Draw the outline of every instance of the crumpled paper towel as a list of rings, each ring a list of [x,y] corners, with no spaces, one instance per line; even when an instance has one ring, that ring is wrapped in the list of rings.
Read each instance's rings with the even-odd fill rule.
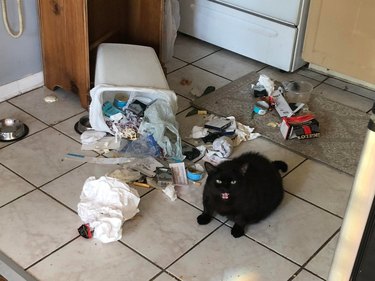
[[[95,143],[99,140],[106,136],[106,132],[102,132],[91,130],[87,130],[82,133],[80,137],[81,141],[82,144],[86,144],[86,145]]]
[[[168,197],[171,201],[175,201],[177,198],[176,189],[175,191],[175,186],[174,184],[170,184],[166,186],[163,190],[163,191]]]
[[[270,95],[273,93],[274,89],[274,81],[266,75],[262,74],[261,74],[258,80],[257,86],[258,85],[262,85],[266,90],[269,96]]]
[[[221,157],[226,158],[230,156],[233,150],[233,142],[230,138],[226,136],[222,136],[214,140],[213,145],[212,143],[213,150],[217,151],[217,154]]]
[[[200,126],[195,126],[197,125],[193,126],[192,131],[190,137],[196,139],[202,138],[208,135],[209,134],[208,129]]]
[[[88,223],[94,231],[93,237],[104,243],[112,242],[121,239],[122,235],[122,228],[123,222],[130,219],[139,212],[138,206],[140,201],[140,198],[137,191],[126,184],[114,178],[103,176],[98,179],[94,177],[90,177],[85,181],[78,206],[78,214],[84,223]]]

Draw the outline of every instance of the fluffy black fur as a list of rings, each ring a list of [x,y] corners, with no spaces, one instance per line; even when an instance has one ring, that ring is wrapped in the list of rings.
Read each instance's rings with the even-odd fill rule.
[[[225,216],[234,221],[234,225],[230,233],[236,238],[244,235],[246,225],[260,221],[269,215],[281,203],[284,193],[281,176],[279,170],[286,172],[288,168],[287,164],[282,161],[271,161],[258,153],[249,152],[231,160],[223,162],[217,166],[211,164],[206,161],[205,166],[208,176],[203,193],[203,200],[204,210],[202,214],[197,217],[197,222],[202,225],[210,222],[215,212],[221,215]]]

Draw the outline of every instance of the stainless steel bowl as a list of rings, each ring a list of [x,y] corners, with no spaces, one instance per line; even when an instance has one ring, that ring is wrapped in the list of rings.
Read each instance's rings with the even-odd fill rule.
[[[85,131],[92,128],[91,127],[89,120],[89,116],[88,115],[84,115],[86,116],[81,117],[77,123],[76,123],[74,127],[75,131],[79,134],[81,134]]]
[[[14,141],[23,137],[27,135],[29,130],[27,126],[22,122],[19,120],[14,119],[10,118],[7,118],[0,120],[0,141]]]

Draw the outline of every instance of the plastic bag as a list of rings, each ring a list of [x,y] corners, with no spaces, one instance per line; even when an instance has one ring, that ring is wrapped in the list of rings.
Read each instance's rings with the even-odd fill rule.
[[[129,96],[129,98],[140,97],[150,98],[153,100],[159,99],[165,101],[169,105],[174,115],[177,111],[177,99],[176,95],[173,91],[164,89],[147,88],[133,87],[119,87],[108,85],[104,85],[100,84],[95,87],[90,91],[91,101],[89,111],[89,118],[91,127],[95,130],[109,133],[114,134],[112,130],[108,126],[105,121],[102,110],[103,103],[107,101],[113,103],[115,95],[119,93],[125,94]]]
[[[165,63],[169,61],[173,56],[175,40],[177,36],[177,32],[180,25],[180,9],[178,0],[165,0],[164,11],[164,23],[163,36],[162,61]]]
[[[182,151],[181,140],[179,135],[178,126],[174,113],[170,105],[166,101],[162,100],[157,100],[147,108],[144,114],[144,118],[139,129],[140,134],[148,135],[152,135],[155,140],[160,147],[163,151],[165,156],[170,157],[176,160],[183,160],[184,158]]]
[[[161,154],[160,147],[155,140],[153,136],[154,135],[141,135],[137,140],[129,141],[127,142],[120,152],[123,156],[129,157],[150,156],[158,158],[158,157],[162,156]]]

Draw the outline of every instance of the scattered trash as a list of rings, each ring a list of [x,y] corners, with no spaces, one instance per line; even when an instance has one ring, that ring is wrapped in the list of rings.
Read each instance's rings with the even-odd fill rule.
[[[313,90],[313,86],[311,83],[304,81],[291,81],[285,84],[285,97],[289,104],[290,103],[301,103],[306,104],[309,102],[311,94]]]
[[[187,117],[195,115],[207,115],[207,111],[205,110],[198,110],[197,108],[193,108],[192,110],[187,113],[185,117]]]
[[[262,86],[266,91],[269,94],[267,95],[271,95],[273,93],[275,84],[273,80],[267,76],[263,74],[261,74],[256,85],[258,86]]]
[[[196,148],[192,146],[186,144],[182,144],[182,152],[186,159],[190,161],[194,161],[196,159],[201,155],[200,151]]]
[[[217,151],[217,155],[224,158],[228,158],[232,153],[233,149],[233,142],[230,138],[226,136],[222,136],[214,141],[212,145],[213,149],[213,150]]]
[[[260,97],[264,97],[268,96],[268,92],[267,91],[263,85],[254,85],[252,89],[253,89],[253,91],[254,97],[258,98]]]
[[[101,132],[95,131],[91,130],[93,131],[86,131],[82,133],[80,137],[82,145],[83,144],[88,144],[86,145],[93,144],[94,144],[99,140],[106,136],[106,134],[105,132]]]
[[[80,235],[81,236],[87,239],[91,239],[93,236],[93,231],[89,225],[90,224],[82,224],[78,229],[78,231]]]
[[[259,137],[260,133],[254,133],[254,129],[236,121],[233,116],[224,117],[207,114],[207,111],[194,108],[186,114],[186,117],[200,114],[204,121],[203,127],[194,125],[190,137],[201,140],[206,144],[196,147],[181,143],[176,119],[177,101],[174,94],[167,90],[143,89],[108,87],[102,85],[91,90],[90,121],[91,129],[81,128],[82,149],[106,153],[104,158],[90,157],[79,154],[71,153],[65,155],[66,159],[99,164],[123,164],[119,168],[98,179],[91,177],[86,180],[81,195],[81,201],[78,205],[78,213],[84,223],[78,230],[81,236],[87,238],[94,237],[106,243],[121,239],[121,228],[124,222],[138,213],[139,195],[131,186],[147,188],[155,188],[162,191],[172,201],[177,200],[176,186],[200,185],[205,174],[204,168],[196,162],[199,157],[216,165],[229,159],[235,147],[241,143]],[[270,122],[266,126],[279,127],[285,139],[296,138],[303,139],[319,137],[319,124],[314,115],[292,116],[301,113],[306,103],[301,102],[291,103],[285,98],[283,85],[279,82],[274,81],[265,75],[260,75],[258,83],[251,88],[257,100],[253,106],[252,115],[265,115],[268,111],[276,109],[282,119],[281,126],[276,122]],[[209,85],[203,93],[197,88],[191,88],[191,95],[200,96],[215,91],[215,87]],[[182,78],[180,84],[184,86],[192,85],[192,81]],[[296,91],[301,89],[292,88]]]
[[[122,226],[125,221],[130,219],[136,215],[139,211],[138,206],[140,199],[137,191],[120,181],[116,179],[104,176],[97,179],[94,177],[90,177],[85,181],[78,205],[78,214],[84,223],[89,225],[90,230],[93,230],[93,237],[104,243],[112,242],[121,239],[122,235]]]
[[[117,179],[118,180],[124,183],[133,182],[139,180],[142,176],[142,174],[138,171],[125,166],[125,167],[118,169],[115,170],[107,174],[106,176]]]
[[[106,164],[111,165],[118,164],[122,164],[136,161],[138,159],[134,158],[124,157],[104,158],[93,157],[75,153],[68,153],[64,155],[64,159],[77,161],[80,162],[85,162],[95,164]]]
[[[269,109],[269,104],[265,101],[257,101],[255,105],[254,106],[253,111],[257,114],[261,115],[265,115]]]
[[[82,143],[81,148],[81,150],[85,150],[86,151],[90,150],[95,151],[100,154],[107,153],[111,150],[115,150],[120,151],[125,144],[125,142],[120,139],[119,139],[114,136],[106,136],[94,142],[90,143]]]
[[[199,91],[201,90],[195,87],[194,87],[190,90],[190,94],[196,97],[199,97],[203,95],[203,92]]]
[[[289,117],[293,115],[293,112],[288,103],[285,99],[283,95],[283,92],[279,90],[277,90],[272,93],[272,97],[274,98],[275,102],[275,108],[278,113],[280,117]]]
[[[196,164],[191,165],[187,167],[187,178],[193,181],[198,181],[202,180],[202,179],[204,175],[204,169],[200,164],[196,163]]]
[[[177,196],[175,188],[173,184],[171,184],[167,186],[163,189],[163,192],[172,200],[170,201],[175,201],[177,198]]]
[[[139,128],[139,133],[142,134],[152,135],[155,140],[162,150],[164,155],[162,156],[167,156],[176,160],[183,160],[182,150],[181,145],[181,141],[178,129],[178,124],[175,118],[175,115],[168,103],[162,100],[156,100],[145,112],[144,118]]]
[[[215,91],[217,89],[213,86],[208,86],[204,91],[202,95],[202,96],[205,95],[209,94],[210,93]]]
[[[282,82],[274,81],[265,75],[260,75],[257,85],[252,85],[253,95],[257,100],[253,108],[251,119],[253,119],[255,114],[262,115],[266,114],[266,112],[275,108],[282,121],[280,125],[275,122],[268,123],[267,126],[274,127],[274,128],[279,127],[284,139],[290,139],[294,138],[303,139],[308,139],[320,137],[319,123],[311,113],[306,104],[309,102],[311,94],[313,90],[313,85],[306,81],[284,81]]]
[[[162,164],[154,158],[149,156],[147,157],[141,158],[137,158],[133,161],[132,161],[125,165],[125,167],[128,167],[139,172],[148,177],[153,177],[157,174],[155,173],[158,167],[163,167],[163,164]]]
[[[156,184],[161,187],[163,188],[174,183],[173,182],[172,172],[171,168],[163,167],[158,167],[156,170]]]
[[[213,86],[209,86],[203,91],[202,92],[199,88],[195,87],[194,87],[190,90],[190,94],[191,94],[196,97],[200,97],[208,94],[216,90],[217,89]]]
[[[286,139],[294,139],[292,138],[305,139],[318,138],[320,135],[319,126],[319,122],[315,118],[314,114],[308,114],[308,115],[293,117],[286,118],[284,117],[280,126],[280,130],[285,140]]]
[[[57,97],[53,95],[48,95],[50,96],[46,96],[44,99],[45,102],[48,103],[53,103],[58,101],[58,98]]]
[[[143,181],[144,182],[140,181],[134,181],[136,182],[132,182],[131,184],[138,187],[148,188],[152,187],[151,186]]]
[[[267,126],[275,128],[279,126],[279,124],[275,122],[270,122],[266,124],[268,125]]]
[[[192,110],[187,113],[185,117],[193,116],[194,115],[198,114],[198,109],[194,108]]]
[[[217,131],[223,132],[231,125],[232,121],[225,118],[215,118],[205,123],[204,127],[210,129]]]
[[[199,139],[207,136],[209,133],[207,128],[205,128],[198,126],[194,125],[192,129],[192,131],[190,137],[195,139]]]
[[[233,144],[234,146],[238,146],[240,143],[258,138],[258,137],[262,135],[259,133],[254,133],[255,128],[252,128],[248,126],[238,122],[236,122],[237,126],[237,128],[235,132],[236,136],[233,140]]]
[[[185,164],[184,162],[180,162],[178,163],[169,163],[169,167],[170,167],[172,172],[173,182],[176,185],[186,185],[188,184],[186,172],[185,168]]]
[[[158,144],[154,138],[155,137],[151,134],[142,134],[144,135],[140,135],[138,139],[134,140],[124,140],[122,141],[124,144],[120,150],[119,149],[119,154],[123,156],[130,157],[139,158],[152,156],[150,157],[161,157],[163,153],[162,152],[161,148]]]

